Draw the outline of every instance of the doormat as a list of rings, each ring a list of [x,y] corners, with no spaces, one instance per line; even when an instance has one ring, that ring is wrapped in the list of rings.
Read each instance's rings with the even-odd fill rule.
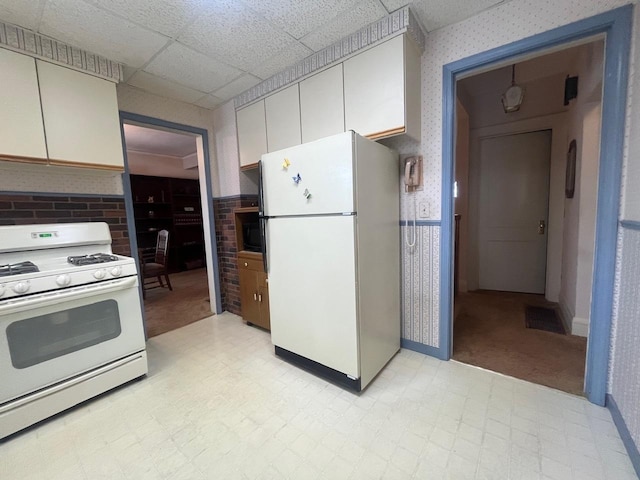
[[[566,334],[564,326],[557,315],[555,310],[550,308],[531,306],[525,306],[525,322],[526,328],[536,329],[555,333]]]

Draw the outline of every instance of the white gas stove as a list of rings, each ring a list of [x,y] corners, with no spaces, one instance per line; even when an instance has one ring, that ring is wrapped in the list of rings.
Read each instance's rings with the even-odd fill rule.
[[[0,301],[12,297],[27,295],[123,277],[137,275],[134,259],[113,254],[111,248],[111,239],[107,224],[103,223],[14,226],[0,228]]]
[[[0,438],[5,437],[49,416],[147,373],[145,343],[136,264],[132,258],[113,254],[108,224],[88,223],[12,226],[0,227],[0,379]]]

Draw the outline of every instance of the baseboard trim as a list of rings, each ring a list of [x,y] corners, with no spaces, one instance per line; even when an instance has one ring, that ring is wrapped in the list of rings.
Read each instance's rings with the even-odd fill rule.
[[[443,349],[431,346],[410,340],[406,339],[401,339],[401,348],[403,348],[414,351],[437,358],[441,360],[448,360],[443,350]]]
[[[571,324],[571,334],[574,335],[584,337],[588,337],[589,329],[589,320],[584,318],[577,317],[573,317]]]
[[[606,407],[610,410],[614,423],[617,428],[623,443],[626,449],[632,464],[639,478],[640,478],[640,452],[632,437],[630,432],[618,407],[612,395],[610,394],[606,394]]]
[[[568,309],[567,304],[563,296],[560,295],[558,303],[560,312],[561,320],[564,326],[566,331],[572,333],[572,320],[574,317],[572,312]]]

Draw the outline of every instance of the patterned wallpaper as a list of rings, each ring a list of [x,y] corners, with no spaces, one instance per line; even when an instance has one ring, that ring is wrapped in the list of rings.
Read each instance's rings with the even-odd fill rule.
[[[407,246],[407,240],[411,243],[414,237],[413,224],[401,227],[402,256],[401,265],[402,291],[402,327],[401,334],[402,338],[435,347],[439,347],[439,323],[424,320],[438,317],[440,305],[439,251],[440,247],[440,227],[436,225],[428,225],[416,226],[415,234],[417,239],[416,247],[412,248]]]
[[[55,63],[59,64],[112,81],[117,83],[123,79],[123,65],[100,56],[49,38],[14,25],[0,22],[0,45],[12,50]]]
[[[640,342],[640,298],[637,293],[640,276],[640,231],[633,229],[621,227],[619,244],[618,271],[616,284],[617,298],[615,315],[616,325],[612,335],[612,339],[615,346],[611,355],[610,384],[610,392],[614,398],[637,447],[640,445],[640,358],[638,354]]]
[[[119,173],[77,168],[25,164],[0,161],[0,192],[32,192],[90,194],[123,195],[122,175]]]

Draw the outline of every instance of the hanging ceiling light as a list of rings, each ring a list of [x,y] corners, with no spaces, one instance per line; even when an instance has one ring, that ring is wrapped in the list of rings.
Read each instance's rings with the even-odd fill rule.
[[[519,110],[524,98],[524,88],[520,86],[515,83],[515,63],[512,67],[512,81],[511,85],[502,96],[502,102],[505,113],[509,113],[514,112]]]

